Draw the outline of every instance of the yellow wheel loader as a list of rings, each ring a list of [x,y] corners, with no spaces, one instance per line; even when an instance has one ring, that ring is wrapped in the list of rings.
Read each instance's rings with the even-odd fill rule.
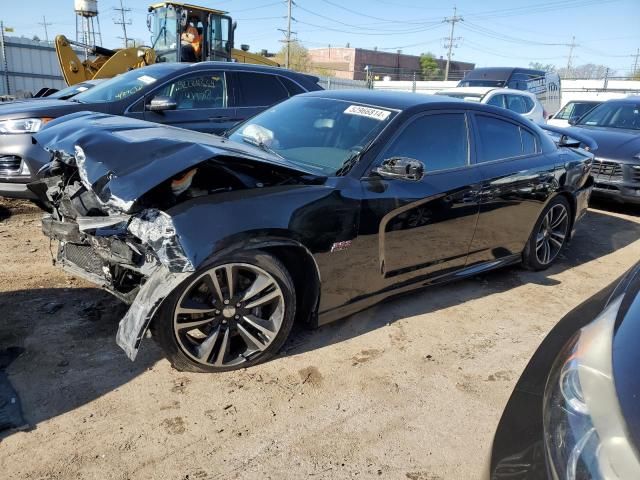
[[[96,46],[91,46],[70,40],[59,34],[55,40],[55,47],[63,76],[67,84],[71,85],[91,79],[109,78],[132,69],[159,62],[195,62],[215,60],[220,61],[233,61],[273,66],[280,65],[267,57],[248,52],[248,47],[243,45],[241,50],[233,49],[235,24],[226,12],[193,5],[170,1],[153,4],[148,9],[147,25],[152,35],[152,45],[112,50]],[[84,48],[91,56],[83,61],[77,56],[74,46]]]

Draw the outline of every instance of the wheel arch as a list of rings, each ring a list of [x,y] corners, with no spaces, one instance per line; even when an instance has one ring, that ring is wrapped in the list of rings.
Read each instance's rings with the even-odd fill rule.
[[[244,238],[227,239],[224,243],[224,247],[213,252],[206,261],[221,258],[233,252],[241,250],[261,250],[274,256],[284,264],[293,280],[296,294],[296,322],[301,322],[313,327],[317,326],[317,309],[319,304],[321,289],[321,275],[319,267],[311,251],[299,240],[286,236],[288,232],[273,232],[277,233],[266,236],[243,236]],[[303,288],[299,288],[302,284]]]
[[[576,219],[576,215],[577,207],[576,200],[573,194],[569,191],[565,190],[561,190],[554,195],[548,200],[547,205],[551,202],[558,197],[563,197],[568,202],[570,209],[570,222],[568,230],[568,240],[571,240],[573,228]]]

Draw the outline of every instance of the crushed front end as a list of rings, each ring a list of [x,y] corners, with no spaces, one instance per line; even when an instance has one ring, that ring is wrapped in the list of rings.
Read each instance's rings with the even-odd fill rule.
[[[59,244],[53,261],[70,273],[96,284],[131,306],[120,324],[117,341],[131,359],[135,359],[140,342],[152,318],[164,299],[193,269],[191,262],[183,253],[170,216],[162,211],[151,208],[140,210],[136,213],[124,213],[102,203],[95,194],[84,186],[78,169],[69,158],[62,161],[58,151],[53,161],[49,164],[40,181],[30,185],[31,189],[52,206],[52,212],[43,216],[42,224],[43,233]]]

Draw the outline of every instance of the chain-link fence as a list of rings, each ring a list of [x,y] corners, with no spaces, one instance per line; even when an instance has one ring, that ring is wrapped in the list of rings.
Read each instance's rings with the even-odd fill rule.
[[[323,88],[327,90],[338,89],[357,89],[368,88],[368,83],[364,80],[359,80],[347,79],[329,76],[324,76],[318,75],[319,80],[318,84]]]

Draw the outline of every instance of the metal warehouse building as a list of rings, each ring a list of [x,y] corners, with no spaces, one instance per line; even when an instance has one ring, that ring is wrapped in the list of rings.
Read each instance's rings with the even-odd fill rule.
[[[34,93],[44,87],[50,87],[59,89],[64,88],[66,84],[61,74],[53,43],[29,39],[22,37],[13,37],[5,36],[0,33],[0,95],[11,95],[22,96],[26,93]]]

